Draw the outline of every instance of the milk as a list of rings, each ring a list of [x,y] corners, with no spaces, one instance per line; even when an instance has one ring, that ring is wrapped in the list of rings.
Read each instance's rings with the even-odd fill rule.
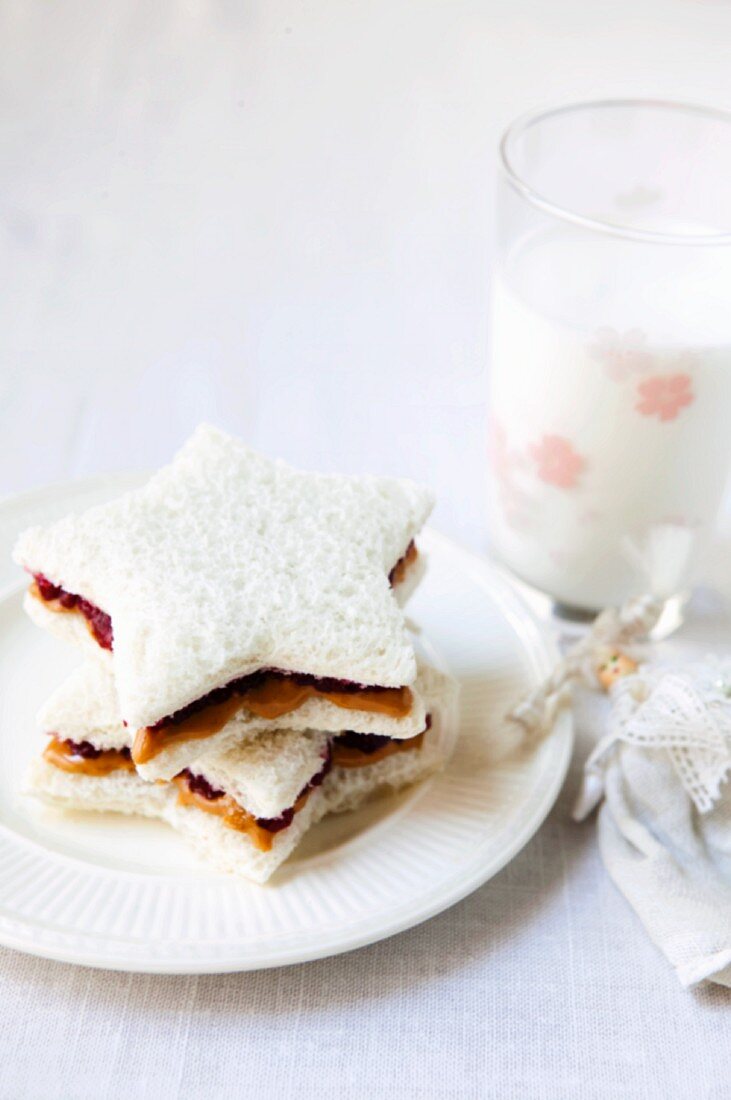
[[[497,554],[516,575],[565,604],[591,609],[620,602],[639,592],[674,595],[692,580],[699,550],[713,525],[731,461],[731,248],[646,244],[561,225],[535,233],[507,254],[494,286],[491,385],[492,537]]]

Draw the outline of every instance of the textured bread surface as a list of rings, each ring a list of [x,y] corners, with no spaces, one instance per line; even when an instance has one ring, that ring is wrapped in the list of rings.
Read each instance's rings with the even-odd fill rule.
[[[64,809],[141,815],[165,821],[188,840],[206,861],[224,871],[241,875],[257,883],[264,883],[293,850],[309,827],[324,814],[326,806],[321,789],[314,790],[302,810],[296,814],[290,826],[274,835],[272,847],[268,852],[259,851],[244,833],[228,828],[219,818],[195,807],[178,805],[176,788],[147,783],[134,773],[120,772],[104,777],[95,777],[69,774],[39,759],[32,762],[26,791],[48,804]]]
[[[312,792],[305,805],[295,816],[290,826],[274,835],[272,848],[265,852],[260,851],[242,834],[225,826],[219,818],[195,808],[171,803],[165,818],[175,829],[189,840],[201,857],[222,871],[240,875],[258,883],[265,883],[281,863],[288,858],[310,826],[320,819],[327,810],[322,791],[319,787]]]
[[[52,694],[38,712],[37,723],[40,730],[48,734],[56,734],[61,740],[88,741],[96,747],[103,750],[130,747],[132,738],[131,731],[122,724],[110,662],[99,662],[89,660],[74,670]]]
[[[30,619],[37,625],[59,639],[80,649],[84,656],[112,666],[113,652],[98,645],[84,617],[77,613],[66,614],[53,611],[40,599],[31,595],[30,591],[25,591],[23,607]],[[426,575],[427,567],[427,556],[420,551],[415,561],[409,566],[404,579],[393,587],[392,592],[399,607],[404,608]]]
[[[403,479],[312,475],[260,456],[221,431],[201,425],[173,460],[143,487],[114,501],[44,527],[34,527],[21,534],[14,552],[15,561],[90,601],[111,616],[114,635],[114,667],[122,714],[132,729],[151,725],[219,686],[259,668],[270,667],[378,686],[410,685],[416,677],[415,655],[387,576],[427,518],[433,502],[429,491]]]
[[[328,739],[327,734],[313,731],[306,735],[288,730],[275,730],[220,754],[207,755],[190,766],[190,770],[205,777],[214,788],[224,790],[249,812],[259,818],[277,818],[284,810],[293,806],[298,796],[317,773],[321,771],[327,755]]]
[[[84,657],[112,666],[112,655],[110,651],[99,646],[88,628],[87,621],[79,613],[60,613],[49,609],[42,600],[26,592],[23,605],[26,612],[33,623],[61,640],[79,648]]]
[[[47,762],[41,757],[32,762],[27,780],[27,792],[58,808],[104,812],[113,812],[157,818],[163,817],[174,793],[173,788],[148,783],[133,772],[122,770],[103,776],[91,776],[69,773]]]

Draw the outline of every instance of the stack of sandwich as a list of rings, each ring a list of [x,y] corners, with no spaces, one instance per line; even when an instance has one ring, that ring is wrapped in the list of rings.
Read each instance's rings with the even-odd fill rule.
[[[292,851],[308,828],[325,814],[351,809],[368,796],[415,782],[444,764],[444,719],[454,697],[454,682],[417,659],[401,608],[424,569],[414,541],[432,506],[431,494],[411,482],[384,478],[312,475],[266,459],[220,431],[202,425],[173,460],[144,486],[114,501],[21,534],[14,557],[33,577],[25,602],[32,621],[83,649],[87,659],[44,705],[38,719],[49,740],[30,777],[31,793],[57,806],[151,816],[166,820],[217,866],[263,883]]]

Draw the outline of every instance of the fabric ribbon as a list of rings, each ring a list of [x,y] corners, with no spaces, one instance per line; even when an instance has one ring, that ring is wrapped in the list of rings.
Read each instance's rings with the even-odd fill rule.
[[[535,740],[549,732],[559,711],[570,701],[572,683],[583,682],[592,687],[598,687],[597,666],[608,650],[619,649],[624,653],[639,660],[644,658],[644,649],[638,649],[638,643],[646,642],[659,619],[664,607],[664,601],[649,595],[631,600],[620,609],[608,608],[597,617],[587,634],[566,651],[548,678],[507,714],[507,720],[520,726],[529,739]]]

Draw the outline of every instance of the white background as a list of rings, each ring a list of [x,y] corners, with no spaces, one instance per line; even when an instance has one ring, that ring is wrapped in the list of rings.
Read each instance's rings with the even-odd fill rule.
[[[723,0],[309,0],[109,0],[105,3],[2,0],[0,4],[0,263],[0,493],[98,471],[157,465],[203,417],[234,430],[259,447],[317,468],[410,474],[438,488],[437,526],[480,549],[488,543],[484,501],[488,310],[496,141],[515,114],[545,103],[618,94],[667,96],[731,106],[731,5]],[[636,1097],[728,1098],[728,996],[720,991],[683,992],[603,873],[589,828],[568,824],[571,785],[546,828],[511,868],[455,910],[388,944],[292,971],[197,980],[104,976],[3,953],[0,1025],[1,1097],[345,1096]]]

